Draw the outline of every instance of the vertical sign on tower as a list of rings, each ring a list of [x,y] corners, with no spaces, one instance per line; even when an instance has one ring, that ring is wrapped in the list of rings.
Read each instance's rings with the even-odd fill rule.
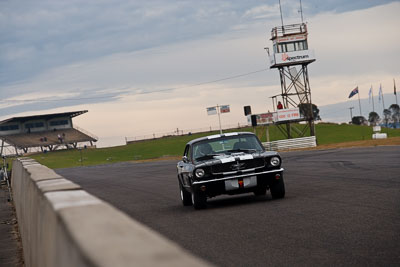
[[[229,113],[230,111],[230,106],[228,105],[222,105],[220,108],[220,113]]]
[[[207,114],[210,115],[216,115],[217,114],[217,110],[216,107],[208,107],[207,110]]]

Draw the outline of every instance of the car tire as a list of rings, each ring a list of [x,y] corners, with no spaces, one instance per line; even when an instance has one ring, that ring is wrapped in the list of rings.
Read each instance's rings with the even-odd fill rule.
[[[182,182],[179,182],[180,194],[181,199],[183,206],[191,206],[192,204],[192,202],[191,193],[187,192],[183,187],[181,183]]]
[[[191,196],[191,200],[194,208],[197,209],[205,209],[207,206],[207,197],[205,193],[199,192],[192,192]]]
[[[265,186],[263,187],[257,187],[254,191],[254,195],[257,196],[262,196],[266,195],[267,188]]]
[[[284,183],[282,175],[281,178],[279,180],[275,180],[270,186],[270,189],[273,200],[274,199],[284,198],[285,194],[285,188]]]

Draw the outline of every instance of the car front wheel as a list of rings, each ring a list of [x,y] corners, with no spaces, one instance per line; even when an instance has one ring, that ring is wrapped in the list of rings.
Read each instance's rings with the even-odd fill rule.
[[[285,194],[285,188],[284,184],[283,177],[279,177],[281,178],[278,180],[276,180],[270,185],[270,189],[273,200],[274,199],[284,198]]]
[[[184,189],[180,181],[179,183],[180,191],[180,195],[182,202],[182,203],[184,206],[188,206],[192,205],[192,201],[191,194]]]
[[[192,192],[191,196],[193,205],[195,209],[205,209],[207,205],[207,197],[205,193],[201,192]]]

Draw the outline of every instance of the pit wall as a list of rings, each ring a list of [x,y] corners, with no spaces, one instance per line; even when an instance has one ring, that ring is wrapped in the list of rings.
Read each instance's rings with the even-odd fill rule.
[[[64,266],[110,266],[114,267],[121,266],[210,266],[205,262],[196,258],[150,229],[134,220],[107,203],[86,192],[78,185],[60,176],[50,169],[29,158],[21,158],[13,161],[12,179],[13,196],[17,214],[19,228],[23,246],[25,265],[29,267]]]

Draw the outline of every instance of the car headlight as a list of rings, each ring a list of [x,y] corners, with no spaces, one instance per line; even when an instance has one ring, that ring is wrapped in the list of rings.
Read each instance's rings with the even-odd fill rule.
[[[272,157],[270,160],[270,164],[273,166],[278,166],[280,164],[280,160],[279,157]]]
[[[197,178],[201,178],[205,175],[205,171],[202,169],[200,168],[195,170],[195,175]]]

